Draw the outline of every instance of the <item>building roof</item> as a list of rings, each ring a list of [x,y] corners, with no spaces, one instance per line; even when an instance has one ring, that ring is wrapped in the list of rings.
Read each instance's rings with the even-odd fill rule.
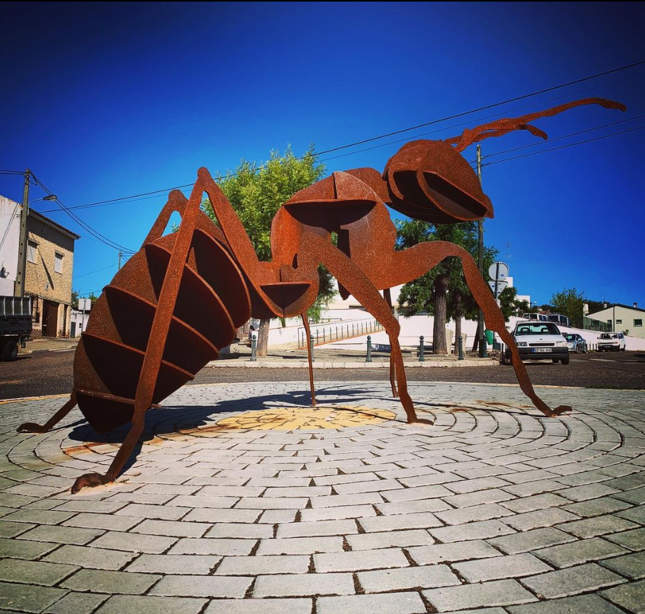
[[[30,208],[29,212],[29,216],[50,226],[57,230],[62,232],[74,240],[80,239],[80,236],[68,229],[40,213]]]
[[[605,308],[595,312],[592,314],[588,314],[588,317],[607,311],[611,310],[613,306],[620,307],[626,309],[643,313],[645,313],[645,309],[632,306],[634,305],[627,305],[617,303],[613,304],[610,304]]]

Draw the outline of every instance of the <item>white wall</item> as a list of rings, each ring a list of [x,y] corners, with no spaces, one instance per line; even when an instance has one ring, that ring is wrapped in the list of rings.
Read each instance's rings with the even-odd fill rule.
[[[0,295],[13,295],[18,263],[20,219],[21,207],[16,207],[17,203],[3,196],[0,196],[0,241],[4,240],[0,248]],[[1,273],[3,266],[6,272]]]

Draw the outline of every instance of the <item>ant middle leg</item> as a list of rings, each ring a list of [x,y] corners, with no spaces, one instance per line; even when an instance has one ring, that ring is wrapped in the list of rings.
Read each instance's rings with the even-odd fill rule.
[[[552,409],[536,394],[521,358],[513,336],[506,330],[504,316],[488,286],[480,274],[477,264],[469,253],[461,247],[453,243],[441,241],[433,241],[420,244],[407,250],[397,253],[393,262],[398,264],[403,268],[407,262],[415,261],[415,267],[423,267],[423,272],[431,269],[447,257],[456,257],[460,259],[467,284],[471,291],[475,300],[483,312],[488,327],[499,335],[511,351],[513,367],[521,389],[532,401],[537,408],[549,418],[573,410],[570,406],[563,405]]]

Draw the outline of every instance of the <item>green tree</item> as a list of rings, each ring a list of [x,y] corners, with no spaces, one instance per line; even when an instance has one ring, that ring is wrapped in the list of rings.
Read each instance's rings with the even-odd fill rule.
[[[560,292],[553,294],[551,301],[552,310],[558,313],[567,316],[574,327],[582,328],[583,322],[583,306],[585,302],[584,293],[580,293],[573,287],[568,289],[564,289]]]
[[[399,296],[400,312],[407,317],[422,312],[427,312],[434,315],[433,338],[433,353],[444,354],[448,352],[445,329],[445,324],[450,318],[454,318],[456,323],[456,340],[461,336],[462,317],[475,318],[478,308],[463,276],[463,272],[458,258],[450,257],[416,280],[404,285]],[[398,234],[397,249],[405,249],[426,241],[449,241],[463,247],[476,258],[478,246],[477,224],[473,222],[445,225],[437,225],[417,220],[406,220],[396,222]],[[497,249],[487,246],[484,255],[485,270],[489,267],[497,254]]]
[[[301,158],[296,157],[289,146],[283,156],[276,151],[271,151],[269,160],[261,164],[243,160],[234,172],[228,172],[218,183],[240,219],[260,260],[267,261],[271,259],[270,239],[271,223],[280,206],[295,193],[320,179],[325,171],[324,165],[316,162],[313,145]],[[333,297],[335,290],[329,273],[325,270],[319,270],[321,281],[319,296],[316,305],[312,308],[313,316]],[[267,355],[269,320],[262,320],[259,328],[257,353],[261,356]],[[210,202],[206,199],[203,204],[204,209],[209,216],[216,220]]]

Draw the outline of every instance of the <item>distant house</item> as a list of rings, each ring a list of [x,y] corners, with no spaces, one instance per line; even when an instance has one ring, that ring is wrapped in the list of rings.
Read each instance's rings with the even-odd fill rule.
[[[620,332],[628,331],[628,336],[645,339],[645,328],[643,324],[645,317],[645,310],[640,308],[634,303],[632,307],[620,304],[611,305],[604,309],[593,314],[588,314],[587,317],[607,324],[611,331]]]
[[[54,337],[68,337],[70,332],[72,282],[74,251],[74,242],[81,237],[66,228],[34,210],[29,210],[27,222],[28,241],[27,248],[27,260],[25,276],[25,294],[32,297],[33,337],[47,336]],[[0,195],[0,295],[13,295],[17,273],[20,236],[20,217],[23,205]]]

